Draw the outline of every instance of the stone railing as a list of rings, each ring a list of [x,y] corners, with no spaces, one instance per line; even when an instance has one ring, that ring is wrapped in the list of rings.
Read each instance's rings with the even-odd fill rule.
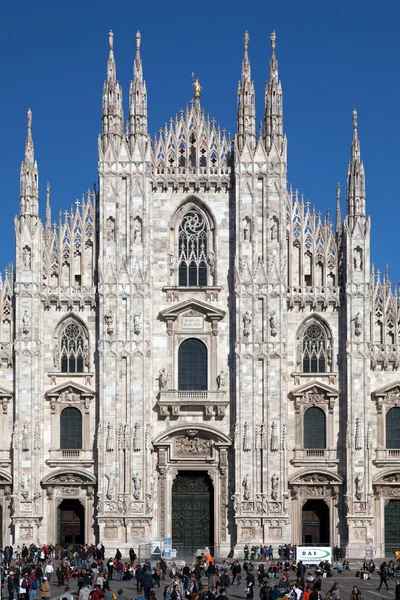
[[[91,450],[75,449],[49,449],[49,457],[45,462],[50,466],[63,466],[68,465],[91,466],[94,462],[93,457],[93,453]]]
[[[161,416],[167,416],[171,414],[175,416],[195,411],[202,411],[206,417],[215,415],[219,417],[224,417],[226,408],[229,401],[226,391],[211,391],[207,390],[203,391],[191,390],[187,391],[171,390],[160,391],[157,403],[159,407]]]
[[[287,288],[287,296],[289,308],[294,308],[295,305],[299,305],[301,309],[309,305],[316,310],[320,304],[323,308],[327,308],[329,304],[334,305],[335,307],[340,305],[340,288],[331,286],[295,286]]]
[[[294,448],[294,455],[291,461],[293,465],[294,464],[312,464],[316,462],[326,464],[334,464],[338,462],[336,449],[306,449]]]

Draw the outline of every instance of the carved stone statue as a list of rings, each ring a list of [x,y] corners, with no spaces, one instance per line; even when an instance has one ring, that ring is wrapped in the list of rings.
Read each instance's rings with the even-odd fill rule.
[[[244,219],[243,220],[243,239],[246,243],[246,241],[250,241],[250,223],[248,219],[246,218]]]
[[[113,498],[114,494],[115,479],[113,475],[109,473],[106,473],[105,476],[107,480],[107,487],[106,496],[109,500]]]
[[[167,387],[169,377],[167,373],[165,368],[163,368],[159,370],[159,376],[155,379],[158,381],[159,385],[159,389],[160,391],[166,389]]]
[[[357,475],[355,479],[355,496],[359,501],[362,499],[363,493],[364,482],[362,474],[357,474]]]
[[[140,498],[142,483],[141,479],[138,472],[137,472],[133,475],[132,479],[133,483],[133,495],[136,500],[139,500]]]
[[[271,478],[271,496],[272,500],[277,500],[278,496],[279,480],[279,476],[275,473],[274,473]]]
[[[353,252],[353,260],[354,270],[357,271],[361,271],[362,269],[362,250],[359,248],[355,248]]]
[[[21,442],[21,447],[23,452],[28,452],[29,450],[29,426],[27,422],[25,421],[23,425],[22,431]]]
[[[110,217],[107,218],[106,225],[107,237],[107,241],[111,242],[114,241],[115,237],[115,223],[114,218],[110,216]]]
[[[271,336],[275,337],[277,335],[278,331],[278,323],[276,313],[274,310],[271,314],[269,321],[270,322],[270,326]]]
[[[107,333],[110,335],[112,335],[114,331],[113,324],[113,315],[111,311],[107,311],[107,312],[104,317],[104,321],[107,327]]]
[[[170,275],[172,276],[175,270],[176,257],[175,257],[174,253],[171,252],[169,255],[169,265]]]
[[[29,478],[26,472],[24,470],[21,475],[21,495],[25,501],[28,497],[29,493]]]
[[[217,381],[218,390],[225,388],[226,384],[226,374],[222,369],[219,375],[218,375],[216,379]]]
[[[26,334],[28,334],[30,330],[30,320],[28,312],[25,309],[22,319],[23,333]]]
[[[106,447],[106,451],[111,453],[114,449],[114,426],[112,422],[108,422],[107,427]]]
[[[142,241],[142,225],[141,220],[139,217],[135,217],[134,222],[134,242],[137,243],[141,243]]]
[[[250,334],[250,328],[252,321],[252,316],[250,312],[246,311],[242,317],[243,321],[243,334],[245,338],[248,338]]]
[[[54,488],[53,486],[49,486],[46,488],[46,492],[48,500],[53,500],[54,494]]]
[[[141,317],[140,313],[136,313],[134,316],[134,333],[137,335],[139,335],[141,331]]]
[[[36,492],[33,496],[33,502],[35,514],[40,512],[40,503],[39,501],[42,495],[38,492]]]
[[[357,337],[358,337],[361,335],[362,329],[362,324],[360,312],[357,312],[357,313],[354,318],[354,332]]]
[[[22,255],[23,261],[24,270],[30,270],[31,268],[31,249],[27,246],[26,245],[23,249]]]
[[[243,451],[247,452],[251,450],[251,442],[250,427],[250,423],[246,420],[244,424],[243,441]]]
[[[275,219],[271,219],[272,222],[270,230],[270,235],[271,241],[273,241],[277,240],[278,236],[278,232],[277,223]]]
[[[250,491],[249,486],[248,475],[245,475],[245,476],[242,482],[243,492],[243,496],[244,500],[249,500],[250,498]]]
[[[362,426],[361,419],[357,417],[355,424],[355,450],[362,450]]]
[[[211,249],[208,254],[207,262],[208,262],[210,273],[211,276],[214,276],[215,272],[215,267],[216,261],[214,252]]]
[[[271,425],[271,443],[270,448],[272,452],[276,452],[278,449],[278,426],[276,422],[274,420]]]

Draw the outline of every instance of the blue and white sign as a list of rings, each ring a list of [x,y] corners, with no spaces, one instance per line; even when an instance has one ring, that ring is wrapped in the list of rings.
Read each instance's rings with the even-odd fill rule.
[[[301,561],[305,564],[318,564],[323,561],[327,561],[332,564],[332,551],[331,547],[305,546],[297,546],[296,553],[296,558],[297,562]]]

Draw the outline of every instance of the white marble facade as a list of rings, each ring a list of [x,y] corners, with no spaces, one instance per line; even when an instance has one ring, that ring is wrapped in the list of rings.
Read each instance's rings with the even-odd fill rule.
[[[102,129],[98,144],[99,185],[52,225],[49,186],[44,224],[39,216],[38,175],[31,132],[32,116],[28,111],[28,132],[21,174],[20,214],[15,219],[16,269],[7,271],[1,287],[0,356],[1,437],[0,498],[3,543],[57,542],[57,510],[63,499],[78,499],[85,512],[85,540],[101,539],[108,548],[125,548],[171,535],[171,489],[178,471],[207,471],[214,487],[214,540],[216,554],[242,550],[244,543],[302,543],[302,511],[307,500],[319,500],[327,507],[329,543],[347,547],[348,556],[364,556],[366,542],[373,543],[376,557],[385,553],[384,512],[389,500],[400,499],[400,451],[386,447],[386,414],[400,403],[399,302],[386,278],[370,271],[370,220],[366,212],[364,176],[355,112],[345,216],[342,221],[338,188],[336,227],[287,186],[287,141],[283,129],[282,91],[275,52],[275,34],[271,35],[272,48],[262,128],[257,136],[253,85],[250,72],[247,33],[238,94],[237,130],[233,140],[201,109],[201,88],[195,80],[193,101],[151,141],[147,126],[147,99],[140,55],[139,33],[130,94],[128,127],[124,128],[121,87],[117,81],[112,32],[103,98]],[[179,390],[179,349],[187,338],[199,340],[206,349],[207,390]],[[60,432],[61,412],[71,405],[81,413],[82,448],[64,449]],[[325,445],[314,448],[306,447],[304,421],[308,409],[319,408],[326,427]]]

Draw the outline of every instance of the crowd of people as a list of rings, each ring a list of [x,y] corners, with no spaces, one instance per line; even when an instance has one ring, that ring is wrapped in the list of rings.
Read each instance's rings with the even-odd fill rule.
[[[26,600],[51,599],[51,585],[58,587],[57,595],[63,600],[127,600],[119,582],[132,581],[138,600],[156,600],[156,589],[162,587],[163,600],[227,600],[230,588],[236,586],[235,597],[241,589],[246,600],[252,600],[256,595],[261,600],[341,600],[337,581],[322,596],[321,583],[323,578],[333,576],[333,567],[327,560],[311,568],[295,560],[293,547],[289,545],[280,547],[277,552],[278,558],[274,560],[272,546],[244,547],[245,561],[237,560],[214,562],[210,554],[206,553],[189,564],[167,563],[163,557],[156,563],[149,560],[140,563],[133,547],[129,552],[129,559],[123,560],[121,553],[118,549],[114,556],[106,558],[104,546],[100,544],[96,546],[70,545],[58,548],[50,546],[37,547],[33,545],[15,549],[10,546],[1,551],[2,557],[1,581],[4,595],[8,594],[8,600]],[[397,562],[383,562],[378,570],[380,581],[378,591],[384,584],[388,590],[388,580],[396,576]],[[374,561],[364,561],[361,569],[354,574],[361,578],[369,578],[376,570]],[[351,570],[349,561],[338,560],[335,568],[338,574]],[[349,600],[363,600],[359,588],[355,585]],[[400,600],[400,579],[396,579],[396,600]]]

